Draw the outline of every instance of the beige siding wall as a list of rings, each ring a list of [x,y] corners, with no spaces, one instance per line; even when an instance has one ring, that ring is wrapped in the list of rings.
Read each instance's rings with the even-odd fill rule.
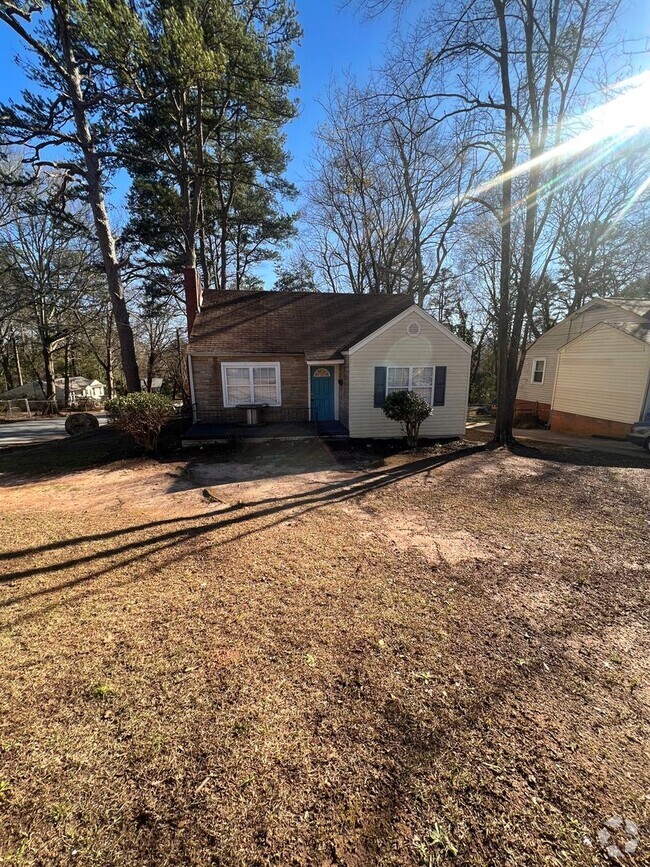
[[[569,345],[560,352],[553,410],[602,419],[631,423],[640,419],[650,371],[650,345],[606,325],[600,325],[584,338]]]
[[[516,399],[551,404],[557,369],[559,349],[598,323],[604,321],[627,322],[638,322],[641,318],[637,314],[612,305],[600,304],[583,312],[579,311],[573,316],[561,322],[544,334],[528,349],[523,367]],[[540,384],[532,383],[533,360],[537,358],[546,358],[544,382]]]
[[[447,373],[445,406],[434,408],[431,417],[424,422],[421,428],[421,435],[427,437],[462,436],[465,431],[468,397],[470,353],[457,344],[454,340],[418,314],[413,312],[372,340],[364,347],[351,354],[348,359],[350,384],[349,417],[350,436],[357,438],[385,438],[401,436],[400,425],[387,419],[382,409],[374,407],[374,367],[379,366],[414,366],[447,365]],[[422,329],[418,337],[412,337],[407,334],[408,323],[417,321]]]

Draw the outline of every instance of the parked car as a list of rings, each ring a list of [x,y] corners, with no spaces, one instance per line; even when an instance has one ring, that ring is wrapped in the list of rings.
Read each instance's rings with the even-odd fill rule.
[[[634,423],[628,437],[630,441],[650,451],[650,420],[647,420]]]

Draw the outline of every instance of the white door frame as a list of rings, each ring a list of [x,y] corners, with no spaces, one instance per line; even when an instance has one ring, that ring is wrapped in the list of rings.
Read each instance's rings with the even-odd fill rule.
[[[335,366],[344,364],[343,360],[326,360],[322,361],[307,361],[308,371],[308,417],[310,422],[312,419],[311,394],[311,367],[335,367],[334,408],[335,421],[339,421],[339,392],[340,388],[339,381],[339,373]]]

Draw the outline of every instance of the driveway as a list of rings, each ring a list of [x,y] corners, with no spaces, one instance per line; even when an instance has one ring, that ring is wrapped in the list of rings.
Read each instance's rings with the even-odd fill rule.
[[[650,464],[650,454],[640,447],[628,442],[565,434],[543,429],[514,429],[513,433],[518,440],[559,445],[582,450],[600,452],[633,457],[637,458],[645,456]],[[492,433],[494,429],[494,423],[485,421],[470,421],[467,425],[467,431],[478,431],[488,433]]]
[[[39,418],[0,424],[0,448],[12,446],[34,444],[68,437],[65,428],[66,416],[56,417]],[[108,418],[105,414],[97,415],[100,425],[108,424]]]

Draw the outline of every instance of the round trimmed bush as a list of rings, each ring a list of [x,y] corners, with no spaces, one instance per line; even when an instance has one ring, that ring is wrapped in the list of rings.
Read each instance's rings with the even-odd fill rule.
[[[426,400],[413,391],[404,390],[390,393],[385,399],[383,407],[384,413],[389,419],[400,422],[407,439],[407,445],[411,448],[416,448],[418,439],[419,431],[422,422],[432,414],[432,408]]]

